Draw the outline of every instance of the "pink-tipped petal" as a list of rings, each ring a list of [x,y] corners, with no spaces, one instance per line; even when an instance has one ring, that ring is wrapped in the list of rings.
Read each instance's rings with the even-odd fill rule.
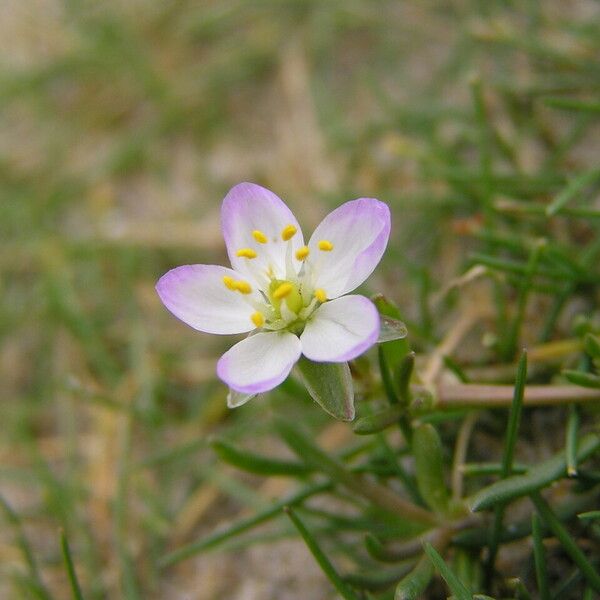
[[[228,289],[224,284],[223,277],[228,276],[239,281],[240,275],[231,269],[213,265],[186,265],[172,269],[160,278],[155,288],[163,303],[170,312],[192,328],[208,333],[221,334],[230,334],[247,332],[255,328],[250,317],[255,310],[244,298],[242,294]]]
[[[372,272],[381,259],[389,238],[391,224],[390,211],[386,204],[371,198],[361,198],[345,203],[333,211],[318,225],[309,242],[310,256],[316,267],[314,287],[323,289],[329,298],[335,298],[353,290],[361,284]],[[326,240],[334,246],[330,252],[319,250],[318,245],[321,240]]]
[[[335,299],[320,306],[308,322],[300,338],[302,345],[302,353],[311,360],[318,362],[344,362],[354,359],[374,344],[378,338],[380,326],[379,314],[373,303],[365,297],[356,295],[351,295]]]
[[[248,337],[235,345],[219,359],[217,366],[217,374],[231,389],[244,394],[255,394],[267,391],[272,389],[284,381],[301,354],[301,344],[298,337],[288,332],[262,332]]]
[[[292,248],[291,255],[294,268],[299,271],[301,263],[295,259],[295,251],[304,245],[302,232],[296,219],[284,202],[270,190],[252,183],[240,183],[231,189],[223,201],[221,212],[222,228],[229,258],[234,269],[251,276],[258,272],[265,273],[271,267],[276,278],[285,279],[286,273],[286,255],[288,244],[281,237],[282,231],[289,225],[295,226],[296,232],[290,241]],[[251,259],[237,256],[238,250],[246,248],[254,250],[257,256]],[[261,243],[253,237],[254,230],[263,233],[267,239],[266,243]]]

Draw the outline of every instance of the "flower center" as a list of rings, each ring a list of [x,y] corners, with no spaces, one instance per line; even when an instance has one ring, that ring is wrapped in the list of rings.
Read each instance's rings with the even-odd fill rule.
[[[303,307],[303,300],[297,283],[290,281],[284,281],[275,279],[270,282],[268,293],[269,300],[274,309],[281,314],[281,305],[284,301],[289,310],[294,314],[298,314]]]
[[[259,295],[253,294],[253,288],[248,281],[234,279],[229,276],[223,276],[223,283],[232,293],[240,293],[254,309],[250,319],[256,327],[271,330],[287,330],[299,335],[303,330],[306,322],[319,305],[327,301],[326,291],[321,288],[314,288],[314,277],[319,268],[321,261],[320,255],[330,253],[335,247],[330,240],[319,240],[317,244],[318,253],[314,260],[309,259],[310,251],[309,246],[302,246],[293,253],[291,242],[297,232],[297,227],[289,223],[280,232],[280,240],[286,244],[286,264],[285,273],[276,273],[271,263],[267,265],[256,260],[262,252],[260,246],[279,242],[276,238],[271,238],[261,230],[253,230],[250,235],[259,246],[239,248],[236,252],[236,256],[247,260],[250,272],[258,285]],[[297,273],[292,261],[293,256],[303,264]]]

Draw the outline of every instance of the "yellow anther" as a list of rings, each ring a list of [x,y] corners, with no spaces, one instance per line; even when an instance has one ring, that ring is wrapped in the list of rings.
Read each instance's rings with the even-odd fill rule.
[[[230,290],[235,291],[235,281],[232,277],[225,275],[227,276],[223,276],[222,280],[225,286]]]
[[[252,288],[249,283],[245,281],[239,280],[233,282],[234,289],[239,292],[243,294],[249,294],[252,292]]]
[[[314,294],[318,301],[322,303],[324,303],[327,299],[327,297],[325,291],[321,288],[319,288],[315,290]]]
[[[257,255],[256,251],[251,248],[242,248],[236,252],[237,257],[242,257],[250,259],[256,258],[258,256]]]
[[[296,259],[302,261],[306,259],[309,254],[309,248],[306,246],[304,246],[299,249],[295,252]]]
[[[252,314],[250,318],[256,327],[259,328],[264,324],[264,318],[263,314],[257,311]]]
[[[333,250],[333,244],[328,240],[320,240],[318,243],[318,248],[322,251],[328,251],[326,252]]]
[[[264,244],[266,244],[268,240],[267,236],[261,231],[259,230],[254,230],[252,233],[253,238],[259,243]]]
[[[290,294],[293,289],[293,285],[286,282],[281,284],[277,287],[273,293],[273,298],[280,300],[284,298]]]
[[[287,241],[291,239],[296,233],[297,229],[294,225],[290,224],[283,228],[281,235],[283,241]]]

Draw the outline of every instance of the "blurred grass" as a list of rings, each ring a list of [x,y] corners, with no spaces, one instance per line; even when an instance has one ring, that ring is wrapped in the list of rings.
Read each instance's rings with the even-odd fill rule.
[[[220,467],[205,446],[209,432],[226,429],[229,437],[268,445],[272,415],[284,412],[318,429],[328,421],[292,383],[232,414],[225,408],[225,389],[214,378],[215,359],[229,341],[193,333],[170,317],[154,295],[153,283],[166,269],[189,262],[225,262],[218,221],[219,202],[230,186],[245,179],[267,185],[287,201],[309,230],[331,207],[356,196],[375,196],[391,204],[394,221],[393,237],[384,264],[370,282],[370,289],[384,292],[402,307],[415,349],[428,353],[460,313],[479,303],[495,307],[480,332],[498,345],[457,352],[468,368],[513,360],[518,344],[572,336],[572,317],[597,315],[598,187],[575,178],[597,166],[600,16],[595,2],[405,2],[235,0],[157,2],[4,0],[0,25],[0,389],[2,396],[0,491],[6,503],[6,525],[0,539],[2,597],[66,597],[69,583],[61,561],[59,529],[64,528],[86,597],[232,597],[247,575],[235,564],[230,571],[206,567],[203,593],[191,570],[159,571],[158,558],[245,507],[263,504],[273,492]],[[495,274],[493,287],[436,301],[436,293],[470,265],[485,265]],[[552,237],[551,249],[533,257],[540,236]],[[579,209],[590,219],[565,219]],[[538,213],[549,208],[558,214],[550,220]]]

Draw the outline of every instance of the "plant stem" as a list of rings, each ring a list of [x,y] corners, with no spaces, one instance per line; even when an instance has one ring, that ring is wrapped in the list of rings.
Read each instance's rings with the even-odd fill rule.
[[[513,397],[513,385],[457,384],[440,384],[437,388],[437,398],[431,410],[453,410],[459,408],[507,408],[511,405]],[[524,406],[547,406],[586,402],[600,401],[600,390],[585,388],[574,385],[533,385],[526,388],[523,400]]]

